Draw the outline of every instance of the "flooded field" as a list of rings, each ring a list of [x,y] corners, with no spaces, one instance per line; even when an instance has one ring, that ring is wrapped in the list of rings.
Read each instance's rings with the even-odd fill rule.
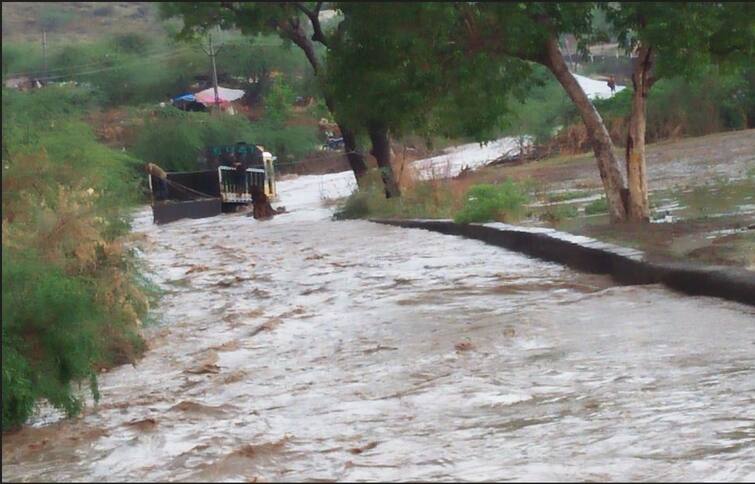
[[[715,299],[680,295],[658,286],[616,286],[604,276],[587,275],[472,240],[357,221],[332,222],[318,198],[343,180],[333,177],[304,177],[281,183],[282,201],[291,212],[264,223],[240,214],[154,226],[149,209],[138,213],[134,231],[144,234],[140,246],[157,283],[167,292],[153,312],[160,322],[145,329],[151,349],[136,366],[122,366],[100,376],[101,401],[76,420],[56,420],[54,414],[39,414],[34,425],[3,437],[3,481],[95,480],[114,481],[557,480],[755,481],[755,308]]]

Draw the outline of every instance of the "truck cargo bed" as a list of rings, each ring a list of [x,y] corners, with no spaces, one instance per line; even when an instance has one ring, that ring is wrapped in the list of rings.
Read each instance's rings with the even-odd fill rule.
[[[152,206],[154,223],[158,224],[162,224],[185,218],[197,219],[216,216],[222,214],[222,203],[220,198],[205,198],[196,200],[180,201],[176,201],[170,200],[166,201],[154,202]]]

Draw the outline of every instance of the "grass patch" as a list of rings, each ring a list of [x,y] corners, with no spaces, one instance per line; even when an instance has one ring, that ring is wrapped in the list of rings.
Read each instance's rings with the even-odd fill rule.
[[[545,207],[539,215],[539,219],[552,223],[557,223],[566,219],[574,218],[578,216],[578,211],[577,206],[565,204],[560,204],[558,205],[550,205]]]
[[[548,194],[546,198],[548,202],[559,202],[564,201],[571,200],[584,197],[589,196],[589,192],[579,191],[569,191],[565,192],[561,192]]]
[[[382,182],[378,170],[374,169],[367,174],[364,187],[354,192],[341,203],[334,216],[336,220],[367,218],[451,218],[462,208],[466,186],[452,180],[436,180],[417,182],[404,189],[400,198],[386,199]]]
[[[607,200],[606,202],[605,196],[601,198],[596,200],[585,206],[585,215],[591,215],[603,213],[607,213],[608,211]]]
[[[334,215],[334,219],[387,218],[408,218],[453,219],[459,223],[497,221],[515,222],[525,215],[524,205],[529,202],[532,183],[507,180],[497,184],[487,184],[473,185],[471,180],[463,179],[442,179],[414,182],[403,188],[402,196],[398,198],[386,199],[381,179],[377,170],[371,170],[363,187],[353,193],[342,202]]]
[[[467,195],[464,207],[453,219],[458,223],[467,223],[497,221],[508,222],[518,220],[523,216],[523,205],[529,202],[529,196],[524,186],[512,180],[508,180],[496,185],[487,184],[472,186]]]

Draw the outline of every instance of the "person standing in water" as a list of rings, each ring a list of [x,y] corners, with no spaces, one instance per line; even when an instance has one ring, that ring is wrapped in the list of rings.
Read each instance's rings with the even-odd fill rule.
[[[250,190],[252,198],[253,209],[251,215],[258,220],[268,220],[278,213],[271,205],[267,196],[262,188],[257,185],[252,185]]]
[[[613,75],[612,74],[609,78],[609,79],[607,82],[609,88],[610,88],[612,95],[615,93],[616,86],[615,81],[615,79]]]
[[[157,200],[166,200],[168,197],[168,190],[167,175],[165,171],[157,165],[152,163],[147,163],[145,166],[145,170],[152,178],[153,187],[156,187],[156,196]]]

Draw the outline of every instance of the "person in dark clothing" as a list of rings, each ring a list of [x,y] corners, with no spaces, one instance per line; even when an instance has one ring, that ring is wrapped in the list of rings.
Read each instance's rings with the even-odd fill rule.
[[[145,171],[151,176],[152,182],[153,190],[158,201],[166,200],[168,197],[168,189],[167,176],[166,172],[157,165],[152,163],[147,163],[145,166]]]
[[[615,93],[616,85],[614,76],[610,76],[608,81],[607,83],[610,89],[612,94],[614,94]]]
[[[262,188],[256,185],[252,185],[250,191],[251,192],[253,208],[252,215],[256,220],[268,220],[278,213],[271,205],[267,196]]]

